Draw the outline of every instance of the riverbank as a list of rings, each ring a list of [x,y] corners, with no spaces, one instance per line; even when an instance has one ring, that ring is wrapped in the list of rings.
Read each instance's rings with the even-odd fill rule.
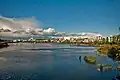
[[[107,44],[70,44],[70,46],[86,46],[97,47],[97,51],[96,49],[97,53],[97,55],[107,56],[108,50],[114,47],[115,48],[120,48],[120,46],[119,45],[111,44],[113,45]],[[67,43],[52,43],[55,44],[69,44]],[[31,42],[23,42],[29,44]],[[32,43],[35,44],[39,44],[39,43]],[[9,45],[4,45],[7,47]],[[43,43],[40,43],[40,45],[41,44]],[[48,44],[50,43],[45,43]],[[16,42],[16,44],[17,44],[17,43]],[[20,42],[20,44],[21,44],[21,43]],[[3,45],[3,44],[2,43],[2,45]]]
[[[107,56],[108,53],[110,49],[115,48],[116,49],[120,49],[120,46],[115,44],[113,45],[107,44],[103,44],[105,45],[101,45],[100,48],[97,49],[98,54],[102,55]]]
[[[0,48],[8,47],[9,46],[7,42],[0,42]]]

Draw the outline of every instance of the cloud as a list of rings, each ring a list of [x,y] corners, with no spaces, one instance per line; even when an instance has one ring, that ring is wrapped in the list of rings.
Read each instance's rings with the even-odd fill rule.
[[[43,31],[43,35],[54,35],[56,32],[54,28],[47,28],[49,29],[44,29]]]
[[[41,27],[40,26],[37,20],[34,18],[33,17],[31,18],[18,19],[14,18],[8,18],[0,16],[0,28],[14,30],[21,30],[34,29]]]
[[[30,18],[17,19],[15,18],[8,18],[0,16],[0,32],[3,32],[1,33],[0,34],[0,35],[5,36],[12,36],[12,34],[14,38],[16,36],[20,37],[18,36],[23,36],[26,37],[24,36],[39,35],[52,35],[56,34],[56,30],[54,28],[42,29],[40,27],[39,21],[37,21],[34,17]]]
[[[95,33],[88,33],[84,32],[80,33],[71,33],[61,32],[57,32],[54,28],[42,29],[39,27],[41,26],[38,20],[35,20],[37,19],[33,17],[29,18],[23,18],[19,19],[13,18],[5,18],[7,17],[0,16],[0,36],[11,37],[28,37],[33,35],[40,36],[73,36],[88,37],[93,37],[102,36],[101,34]]]
[[[3,36],[6,35],[10,36],[8,35],[13,36],[11,35],[15,36],[13,35],[20,36],[22,35],[25,36],[27,35],[28,37],[28,33],[30,36],[32,34],[36,34],[35,30],[40,28],[40,24],[38,22],[34,17],[30,18],[19,19],[13,18],[8,18],[0,16],[0,32],[3,32],[1,33],[0,34],[1,35]],[[7,33],[8,30],[9,33]],[[5,32],[6,30],[6,34]]]
[[[53,35],[58,36],[65,36],[67,34],[64,32],[57,32]]]

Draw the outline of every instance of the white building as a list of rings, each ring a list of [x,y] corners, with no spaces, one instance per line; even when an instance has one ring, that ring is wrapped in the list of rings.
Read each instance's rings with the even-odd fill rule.
[[[35,41],[35,40],[32,36],[29,40],[28,38],[28,41]]]

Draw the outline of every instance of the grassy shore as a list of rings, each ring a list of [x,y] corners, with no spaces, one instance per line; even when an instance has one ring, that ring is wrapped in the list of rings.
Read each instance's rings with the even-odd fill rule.
[[[109,50],[112,48],[114,48],[119,49],[120,47],[120,45],[112,44],[113,45],[107,44],[103,44],[105,45],[101,45],[100,48],[97,49],[98,53],[100,54],[107,55]]]
[[[85,56],[84,59],[87,63],[94,64],[96,64],[96,57],[90,56]]]

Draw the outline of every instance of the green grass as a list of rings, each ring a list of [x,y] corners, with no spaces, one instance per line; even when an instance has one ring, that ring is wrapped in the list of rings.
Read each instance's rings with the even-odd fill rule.
[[[87,63],[94,64],[96,64],[96,57],[90,56],[85,56],[84,59]]]

